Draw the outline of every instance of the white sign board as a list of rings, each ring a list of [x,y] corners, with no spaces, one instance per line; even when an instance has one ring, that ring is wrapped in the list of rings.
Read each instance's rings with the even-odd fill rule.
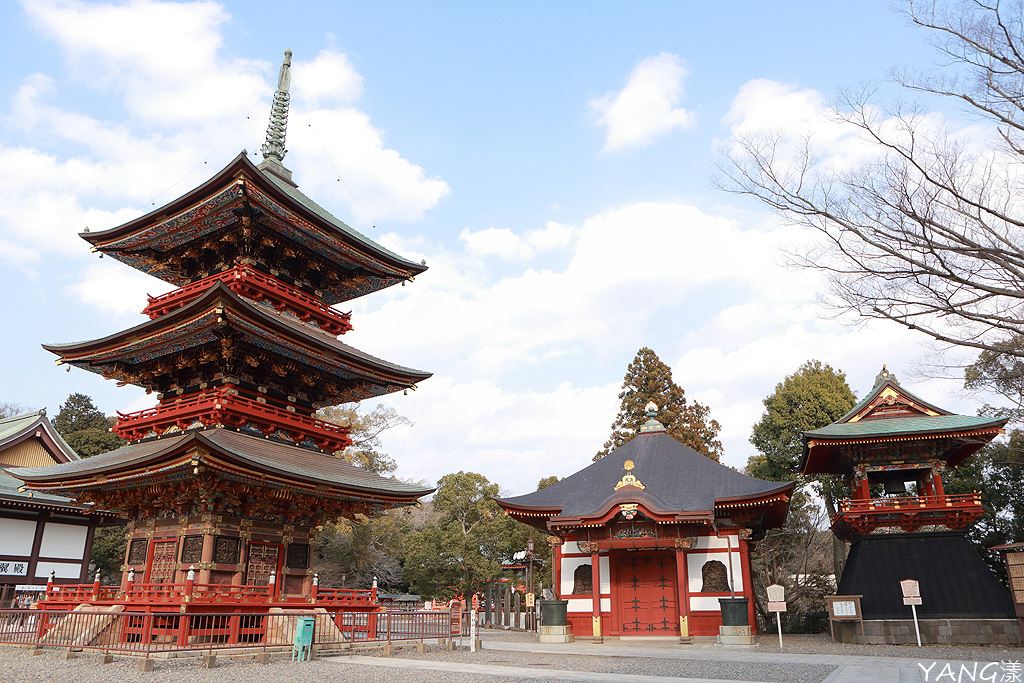
[[[900,582],[903,598],[903,605],[921,605],[922,603],[920,592],[919,581],[908,579]]]
[[[0,576],[27,576],[28,572],[28,561],[0,560]]]
[[[833,615],[837,617],[857,617],[856,602],[852,600],[836,600],[831,603],[833,611]]]
[[[782,602],[785,600],[784,595],[784,586],[778,584],[768,585],[767,588],[768,602]]]

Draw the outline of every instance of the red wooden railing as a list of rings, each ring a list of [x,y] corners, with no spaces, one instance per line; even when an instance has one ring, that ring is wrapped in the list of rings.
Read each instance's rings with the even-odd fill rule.
[[[159,435],[174,425],[183,430],[189,428],[197,421],[204,426],[220,424],[237,427],[252,423],[266,435],[282,430],[297,444],[309,439],[319,448],[329,451],[341,450],[352,443],[349,437],[349,427],[336,424],[287,410],[239,395],[229,387],[220,387],[189,396],[160,403],[157,407],[126,414],[118,412],[119,421],[112,431],[124,439],[131,440],[144,438],[152,431]]]
[[[351,312],[343,313],[334,310],[315,297],[259,271],[247,263],[196,281],[165,294],[154,297],[150,296],[148,305],[142,311],[152,319],[175,310],[197,298],[213,284],[219,281],[224,282],[235,293],[257,301],[265,301],[278,310],[288,310],[305,322],[314,322],[317,326],[333,335],[343,334],[353,329],[351,322]]]

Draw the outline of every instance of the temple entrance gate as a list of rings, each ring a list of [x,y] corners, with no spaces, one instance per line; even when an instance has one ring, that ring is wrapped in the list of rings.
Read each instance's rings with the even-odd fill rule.
[[[619,623],[614,628],[623,635],[666,636],[679,635],[679,615],[675,557],[667,552],[622,552],[612,556],[615,569],[612,579],[616,582],[618,589],[615,593],[618,597],[617,611]]]

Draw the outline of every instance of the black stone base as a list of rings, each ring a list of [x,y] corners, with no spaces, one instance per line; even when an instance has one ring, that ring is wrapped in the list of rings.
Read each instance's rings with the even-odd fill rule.
[[[864,536],[853,543],[837,591],[839,595],[862,595],[861,603],[864,620],[891,619],[907,619],[911,617],[911,607],[903,604],[900,580],[914,579],[920,582],[922,604],[916,607],[919,619],[1015,619],[1014,608],[1008,592],[960,532],[929,532],[921,533],[881,534]]]

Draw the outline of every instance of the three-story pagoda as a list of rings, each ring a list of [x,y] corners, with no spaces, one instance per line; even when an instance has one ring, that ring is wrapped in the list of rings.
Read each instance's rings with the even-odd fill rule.
[[[316,419],[317,409],[412,388],[430,374],[377,359],[338,340],[352,328],[350,316],[331,307],[410,279],[427,269],[387,250],[355,231],[301,193],[283,164],[291,53],[285,55],[260,165],[254,165],[243,151],[211,180],[155,211],[111,230],[81,234],[95,250],[178,287],[148,301],[148,322],[94,341],[43,346],[68,364],[157,394],[155,408],[121,415],[113,430],[130,444],[106,454],[51,467],[10,470],[30,489],[62,495],[128,516],[129,541],[120,588],[52,591],[47,603],[73,601],[179,604],[204,602],[303,602],[370,605],[374,596],[356,591],[333,592],[315,588],[310,568],[311,540],[317,524],[412,503],[432,489],[381,477],[348,464],[333,454],[349,445],[348,427]]]

